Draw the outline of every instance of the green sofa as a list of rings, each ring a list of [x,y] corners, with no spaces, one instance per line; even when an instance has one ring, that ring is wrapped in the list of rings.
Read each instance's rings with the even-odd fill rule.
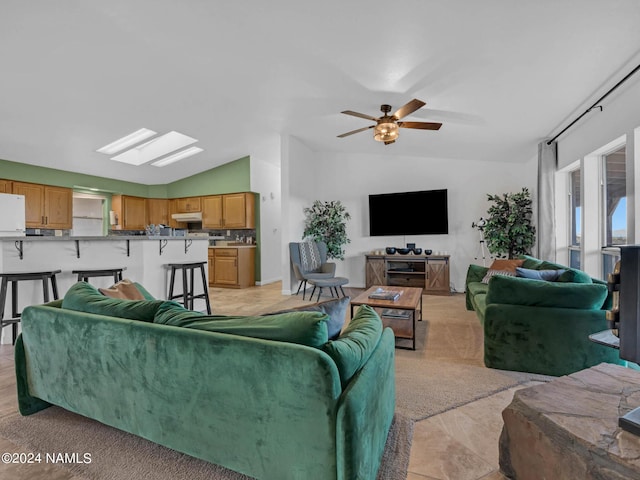
[[[15,348],[19,408],[22,415],[30,415],[53,404],[176,450],[262,480],[311,479],[336,480],[375,479],[395,409],[394,337],[390,329],[383,329],[380,319],[370,307],[362,307],[337,339],[327,341],[327,315],[321,312],[290,312],[258,317],[203,316],[186,310],[174,302],[155,300],[137,301],[102,298],[89,287],[72,287],[62,300],[23,309],[22,331]]]
[[[622,364],[617,350],[591,342],[588,338],[590,334],[607,329],[605,310],[611,306],[611,298],[605,282],[590,277],[583,272],[528,256],[522,256],[522,267],[531,270],[565,270],[556,282],[509,276],[493,275],[486,284],[482,282],[489,268],[471,264],[466,275],[466,309],[475,311],[484,329],[484,362],[487,367],[506,370],[520,371],[557,376],[566,375],[604,362]]]

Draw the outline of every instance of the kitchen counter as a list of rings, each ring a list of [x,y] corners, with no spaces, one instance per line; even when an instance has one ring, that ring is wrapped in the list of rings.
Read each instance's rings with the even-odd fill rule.
[[[139,282],[157,299],[166,299],[169,285],[169,270],[165,265],[171,263],[208,261],[208,245],[209,241],[207,237],[122,236],[98,237],[76,237],[31,236],[27,237],[0,237],[0,272],[12,273],[35,271],[63,270],[57,277],[58,290],[60,297],[64,296],[69,287],[78,280],[72,270],[124,268],[123,277]],[[43,303],[42,282],[21,282],[19,288],[19,310],[28,305]],[[98,277],[90,279],[90,283],[97,287],[108,287],[114,282],[112,277]],[[174,292],[178,293],[182,291],[181,275],[177,275]],[[195,307],[198,311],[204,308],[204,300],[199,299]],[[10,301],[5,307],[6,319],[10,314]],[[196,278],[196,290],[201,291],[200,281]],[[8,333],[10,338],[10,329],[2,329]]]

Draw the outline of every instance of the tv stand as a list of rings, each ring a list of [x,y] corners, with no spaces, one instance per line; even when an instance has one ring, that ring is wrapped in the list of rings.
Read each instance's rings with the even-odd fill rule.
[[[366,288],[377,285],[416,287],[423,288],[424,294],[439,295],[450,295],[449,265],[450,255],[403,255],[399,254],[389,255],[366,254]]]

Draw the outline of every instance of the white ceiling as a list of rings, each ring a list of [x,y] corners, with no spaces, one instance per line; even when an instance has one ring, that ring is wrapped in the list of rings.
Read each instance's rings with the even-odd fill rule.
[[[535,145],[543,138],[558,131],[634,67],[640,57],[640,3],[636,0],[458,0],[350,1],[240,0],[232,2],[197,0],[58,0],[1,0],[0,5],[0,155],[3,159],[149,184],[168,183],[253,153],[267,139],[279,134],[294,135],[315,151],[325,151],[523,162],[535,156]],[[204,153],[166,167],[120,165],[94,150],[143,126],[164,134],[173,129],[198,139]],[[371,130],[341,139],[335,135],[369,125],[370,121],[338,113],[348,109],[378,117],[381,103],[390,103],[394,110],[413,98],[423,99],[428,105],[405,120],[444,122],[441,131],[402,130],[397,143],[386,146],[373,140]]]

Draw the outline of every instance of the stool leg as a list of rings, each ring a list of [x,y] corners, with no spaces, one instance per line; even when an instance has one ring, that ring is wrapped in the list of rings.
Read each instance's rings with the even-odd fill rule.
[[[189,309],[189,305],[187,289],[187,275],[186,268],[182,266],[182,271],[183,293],[183,304],[186,309]]]
[[[43,298],[45,303],[47,303],[50,301],[49,298],[49,289],[48,280],[46,276],[43,276],[42,280],[43,288]]]
[[[4,323],[3,323],[5,308],[8,283],[7,278],[3,277],[0,289],[0,331],[5,327]]]
[[[59,298],[57,286],[56,274],[53,274],[50,278],[51,282],[51,286],[54,300],[60,299]]]
[[[190,310],[194,310],[195,287],[194,282],[194,276],[195,270],[193,267],[189,268],[190,278],[190,286],[189,290],[190,302]]]
[[[17,312],[18,306],[18,281],[12,281],[12,318],[15,319],[19,318],[19,313]],[[12,332],[13,336],[12,343],[14,346],[17,336],[17,320],[12,325]]]
[[[114,285],[116,282],[117,284],[119,280],[118,276],[119,278],[119,276],[117,271],[114,271],[113,274]]]
[[[170,278],[170,282],[168,295],[168,299],[171,300],[173,296],[174,290],[175,269],[175,267],[171,267]]]
[[[206,279],[204,267],[203,265],[200,265],[201,274],[202,278],[202,282],[205,295],[204,297],[205,299],[207,311],[208,314],[211,315],[211,309],[209,296],[208,285]]]

